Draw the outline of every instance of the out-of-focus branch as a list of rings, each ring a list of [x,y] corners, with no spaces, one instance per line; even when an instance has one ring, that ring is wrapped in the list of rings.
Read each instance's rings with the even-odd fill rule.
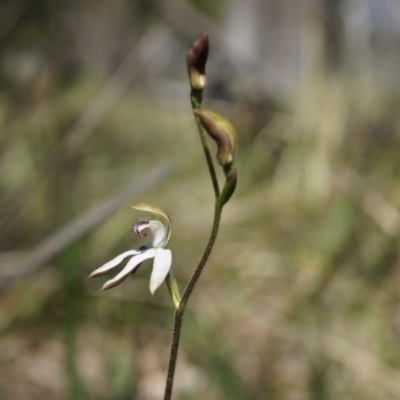
[[[157,24],[145,34],[140,40],[131,50],[105,85],[102,90],[88,105],[77,121],[59,145],[60,150],[64,153],[64,157],[68,158],[75,153],[97,125],[101,119],[106,113],[126,91],[138,74],[141,71],[154,60],[155,56],[163,47],[168,36],[168,29],[162,24]]]
[[[0,293],[17,279],[32,275],[44,266],[46,262],[62,251],[65,247],[87,234],[123,205],[144,191],[158,184],[172,173],[175,167],[172,161],[167,161],[156,166],[130,182],[116,194],[108,198],[82,214],[56,232],[46,239],[30,252],[26,258],[20,262],[9,266],[2,266],[0,276]]]
[[[168,29],[162,24],[157,24],[145,34],[138,43],[134,46],[125,59],[110,78],[98,95],[88,104],[76,122],[65,135],[63,140],[45,157],[44,163],[50,167],[45,177],[29,177],[29,180],[3,198],[0,202],[1,216],[0,214],[1,237],[7,234],[9,225],[25,202],[27,198],[42,181],[47,179],[62,168],[65,164],[79,149],[107,112],[124,93],[137,76],[139,72],[152,62],[156,53],[161,50],[166,41]]]

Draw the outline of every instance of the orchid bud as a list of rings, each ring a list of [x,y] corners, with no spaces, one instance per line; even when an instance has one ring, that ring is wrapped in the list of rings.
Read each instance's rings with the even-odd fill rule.
[[[208,37],[209,36],[205,33],[195,40],[187,54],[186,61],[190,83],[192,89],[197,90],[202,90],[205,88],[207,80],[205,72],[205,66],[207,61],[209,46]]]
[[[225,168],[232,165],[236,148],[237,134],[235,129],[230,122],[215,112],[208,110],[194,110],[195,115],[199,118],[203,126],[209,135],[214,139],[217,144],[217,160],[219,164]]]

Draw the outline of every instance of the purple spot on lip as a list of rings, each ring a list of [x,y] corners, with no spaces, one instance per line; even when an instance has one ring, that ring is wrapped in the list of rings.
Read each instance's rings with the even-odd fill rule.
[[[146,237],[147,235],[147,233],[141,232],[145,229],[149,226],[149,225],[148,221],[138,221],[133,227],[133,232],[138,236],[142,238]]]

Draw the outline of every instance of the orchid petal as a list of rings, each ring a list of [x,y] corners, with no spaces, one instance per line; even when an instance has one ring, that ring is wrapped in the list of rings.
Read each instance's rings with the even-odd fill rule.
[[[150,280],[150,291],[152,296],[157,289],[165,279],[167,275],[170,270],[172,262],[172,252],[167,249],[158,248],[154,257],[154,261],[153,268]]]
[[[153,248],[150,248],[133,257],[127,264],[122,271],[118,274],[112,279],[108,281],[103,285],[102,290],[106,290],[111,288],[117,285],[126,279],[130,273],[134,271],[141,263],[147,259],[154,257],[156,254],[157,250]]]
[[[142,203],[138,203],[133,205],[132,208],[136,209],[136,210],[148,212],[157,217],[162,217],[167,223],[165,227],[166,230],[165,235],[165,239],[163,245],[159,247],[165,246],[168,242],[170,238],[171,232],[171,220],[169,214],[161,207],[151,203],[147,203],[143,202]]]
[[[91,278],[103,275],[121,263],[125,258],[129,256],[133,256],[141,253],[143,251],[134,250],[130,250],[119,255],[110,261],[101,266],[91,273],[89,277]]]
[[[149,228],[151,231],[153,235],[153,246],[156,247],[162,247],[165,245],[166,235],[166,229],[165,227],[160,221],[156,220],[151,220],[153,221],[149,221]]]

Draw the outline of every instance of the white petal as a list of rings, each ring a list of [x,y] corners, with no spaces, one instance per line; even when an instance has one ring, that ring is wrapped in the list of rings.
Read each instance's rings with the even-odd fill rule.
[[[165,247],[169,240],[171,232],[171,220],[167,212],[161,207],[154,204],[141,202],[131,206],[135,209],[142,211],[150,212],[152,214],[158,217],[161,217],[166,224],[166,225],[163,223],[166,232],[164,235],[163,244],[155,247]]]
[[[172,261],[172,254],[170,250],[166,249],[158,248],[155,255],[154,260],[153,268],[150,280],[150,291],[153,296],[155,291],[161,284],[165,279],[167,275],[170,270]]]
[[[133,256],[141,253],[143,251],[134,250],[130,250],[119,255],[113,259],[97,269],[90,274],[90,278],[99,276],[104,274],[118,265],[127,257],[129,256]]]
[[[108,281],[103,285],[102,290],[109,289],[117,285],[126,279],[131,272],[140,264],[145,260],[154,257],[156,254],[156,249],[151,248],[144,251],[142,253],[135,256],[131,259],[119,274],[112,279]]]
[[[150,221],[149,222],[149,228],[151,231],[153,235],[153,239],[152,243],[154,247],[163,247],[165,243],[166,235],[166,229],[165,227],[160,221],[156,220],[152,220]]]

